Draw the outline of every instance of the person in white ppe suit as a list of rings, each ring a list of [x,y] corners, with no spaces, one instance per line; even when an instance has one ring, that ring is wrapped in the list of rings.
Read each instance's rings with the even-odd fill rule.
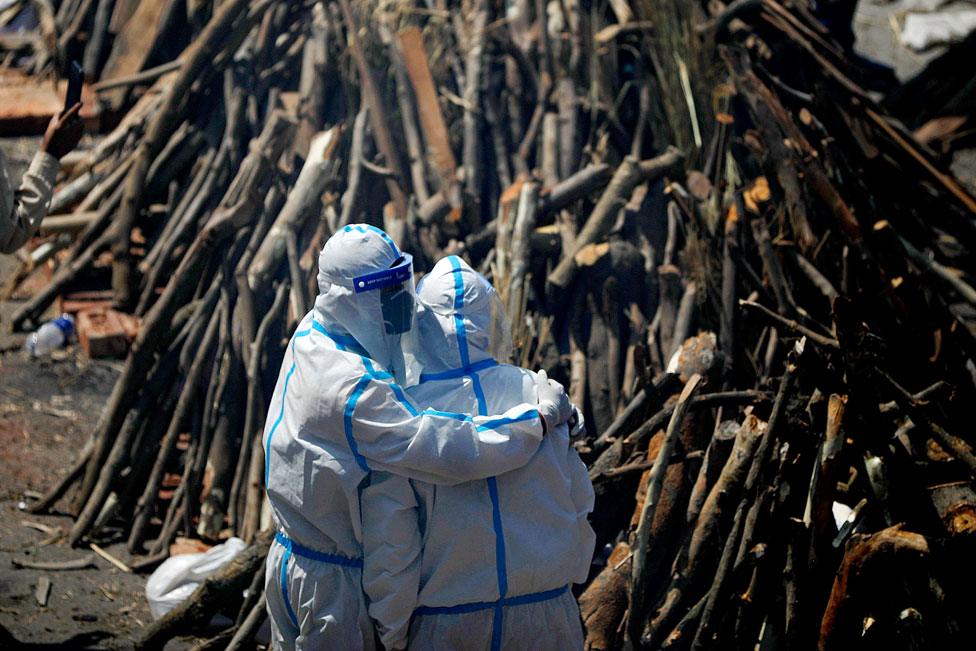
[[[388,649],[582,649],[583,641],[579,609],[570,587],[587,579],[596,537],[586,518],[593,508],[593,489],[585,467],[572,445],[566,424],[550,431],[529,464],[498,476],[451,486],[439,486],[387,472],[375,472],[363,493],[364,585],[383,645]],[[408,389],[408,395],[419,403],[450,411],[499,412],[535,399],[537,388],[533,373],[501,362],[511,355],[510,325],[492,286],[459,258],[452,256],[439,261],[421,283],[418,297],[429,309],[418,316],[416,332],[423,345],[416,354],[423,367],[420,384]]]
[[[270,404],[264,435],[267,495],[278,530],[266,563],[266,593],[274,646],[283,649],[373,649],[376,633],[369,619],[361,582],[362,544],[360,493],[372,471],[391,471],[430,483],[456,483],[489,476],[523,466],[538,448],[547,426],[555,427],[572,416],[572,407],[558,383],[542,381],[537,398],[489,417],[424,409],[401,389],[406,366],[399,338],[412,327],[416,309],[411,256],[402,253],[387,234],[371,225],[348,225],[331,237],[320,254],[318,280],[320,292],[313,309],[302,319],[289,343]]]

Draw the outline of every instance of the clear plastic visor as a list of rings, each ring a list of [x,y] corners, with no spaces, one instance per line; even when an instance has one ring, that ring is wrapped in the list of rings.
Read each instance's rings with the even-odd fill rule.
[[[392,335],[398,335],[409,331],[412,327],[416,304],[416,295],[411,254],[403,253],[388,269],[374,272],[353,278],[353,288],[356,294],[373,293],[379,297],[383,318],[385,333]]]

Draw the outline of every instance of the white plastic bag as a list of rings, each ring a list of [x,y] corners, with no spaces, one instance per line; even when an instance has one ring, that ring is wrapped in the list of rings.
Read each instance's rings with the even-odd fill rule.
[[[247,546],[243,540],[234,537],[202,553],[192,553],[172,557],[163,562],[152,574],[147,581],[145,592],[153,618],[157,619],[174,608],[193,593],[196,588],[210,575],[222,568]]]

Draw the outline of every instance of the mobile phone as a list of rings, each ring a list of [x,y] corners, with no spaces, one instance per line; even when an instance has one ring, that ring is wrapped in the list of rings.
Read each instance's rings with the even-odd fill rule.
[[[76,60],[70,62],[68,72],[68,86],[65,101],[64,110],[67,110],[76,104],[81,100],[82,85],[84,76],[81,64]]]

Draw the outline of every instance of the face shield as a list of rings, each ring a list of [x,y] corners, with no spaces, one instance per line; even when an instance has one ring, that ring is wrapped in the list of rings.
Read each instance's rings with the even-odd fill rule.
[[[393,262],[390,268],[366,274],[353,278],[353,288],[357,295],[374,291],[379,298],[382,313],[384,332],[389,335],[400,335],[409,331],[412,327],[416,304],[416,296],[411,255],[404,253]]]

